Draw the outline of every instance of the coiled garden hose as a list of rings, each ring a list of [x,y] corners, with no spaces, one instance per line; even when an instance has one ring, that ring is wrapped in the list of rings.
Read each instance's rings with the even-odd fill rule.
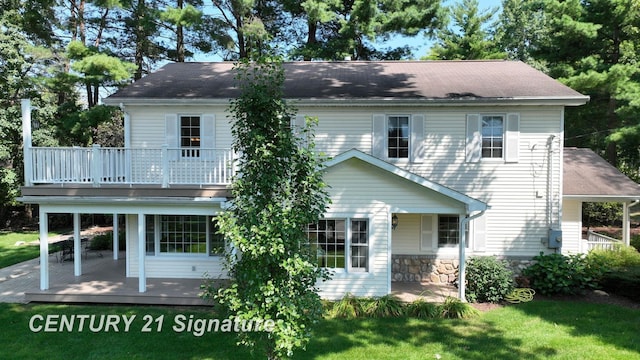
[[[505,300],[511,303],[515,303],[528,302],[532,300],[535,293],[534,289],[526,288],[516,288],[509,295],[505,296]]]

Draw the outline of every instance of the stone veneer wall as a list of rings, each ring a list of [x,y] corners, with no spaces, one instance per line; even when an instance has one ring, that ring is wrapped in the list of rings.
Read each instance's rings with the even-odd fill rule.
[[[392,282],[421,282],[444,283],[451,283],[457,280],[459,261],[455,259],[436,258],[431,255],[392,255]],[[532,264],[532,260],[528,258],[514,258],[507,260],[509,267],[513,272],[515,277],[519,276],[524,268]]]

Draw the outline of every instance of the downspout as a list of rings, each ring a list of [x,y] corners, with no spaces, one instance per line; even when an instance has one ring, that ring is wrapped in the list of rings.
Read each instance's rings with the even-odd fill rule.
[[[640,200],[637,199],[632,202],[628,204],[625,201],[623,208],[623,241],[626,246],[630,246],[630,241],[631,237],[630,230],[630,224],[631,208],[639,204]]]
[[[465,281],[466,277],[465,270],[466,272],[466,261],[465,257],[466,241],[466,233],[465,229],[467,224],[472,220],[484,215],[486,209],[485,209],[471,216],[468,215],[460,220],[459,231],[460,236],[459,249],[459,273],[458,282],[459,298],[462,302],[466,302],[466,285]]]

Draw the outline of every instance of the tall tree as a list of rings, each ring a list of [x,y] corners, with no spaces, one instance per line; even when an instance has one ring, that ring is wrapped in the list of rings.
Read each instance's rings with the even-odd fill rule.
[[[247,59],[253,57],[259,57],[263,52],[265,43],[272,37],[267,31],[260,12],[258,10],[258,1],[254,0],[211,0],[216,10],[216,23],[219,29],[223,29],[228,35],[213,39],[222,47],[232,48],[236,55],[230,55],[233,58]]]
[[[496,27],[496,40],[498,47],[506,52],[509,59],[514,60],[519,60],[541,69],[545,68],[532,55],[534,44],[538,43],[543,35],[543,26],[545,15],[544,8],[540,0],[503,0],[502,5],[502,11],[499,16],[499,20]]]
[[[576,109],[568,109],[566,119],[566,144],[577,146],[588,146],[605,153],[607,160],[615,166],[637,169],[640,162],[637,150],[639,143],[626,135],[633,131],[617,132],[618,129],[638,126],[640,111],[636,98],[640,81],[639,55],[640,41],[640,4],[635,0],[594,0],[587,2],[576,0],[561,1],[547,0],[545,6],[547,13],[545,29],[548,33],[537,46],[535,53],[539,58],[547,62],[550,74],[575,89],[589,95],[591,99],[587,105]],[[625,138],[632,150],[618,148],[618,142]],[[609,137],[609,133],[615,133],[614,137]],[[624,153],[624,158],[618,157]]]
[[[51,134],[49,120],[55,110],[55,97],[47,87],[44,79],[48,74],[49,69],[47,64],[54,60],[51,51],[46,47],[34,43],[47,43],[50,38],[40,39],[37,35],[22,28],[26,24],[21,13],[22,9],[15,9],[5,8],[0,14],[0,219],[3,225],[7,219],[7,211],[10,206],[15,205],[15,199],[19,191],[19,187],[23,182],[23,163],[21,116],[21,99],[30,98],[38,109],[33,116],[33,120],[38,123],[34,126],[33,145],[48,145],[55,144],[55,140],[51,138]]]
[[[462,0],[462,3],[457,3],[449,8],[451,25],[440,31],[436,32],[437,43],[430,49],[427,59],[438,60],[464,60],[487,59],[505,58],[506,55],[499,49],[494,38],[488,29],[493,16],[497,9],[479,10],[479,4],[477,0]]]
[[[441,25],[442,14],[439,0],[420,0],[408,2],[401,0],[332,0],[328,1],[308,0],[302,2],[289,1],[285,3],[285,7],[295,17],[302,19],[306,25],[306,38],[291,53],[292,58],[300,57],[305,60],[319,59],[334,60],[349,58],[356,60],[397,59],[410,56],[410,49],[405,46],[389,49],[376,48],[375,42],[396,35],[416,36],[420,34],[429,34]]]
[[[241,95],[231,102],[230,111],[234,119],[232,130],[234,137],[233,149],[239,154],[238,165],[242,170],[242,175],[235,178],[232,185],[233,202],[230,209],[219,217],[220,230],[238,253],[228,251],[227,256],[232,282],[230,286],[219,291],[218,299],[238,320],[271,319],[276,323],[272,332],[241,333],[242,343],[252,346],[263,346],[268,359],[290,357],[294,350],[304,346],[309,340],[312,327],[322,316],[322,306],[315,284],[325,271],[317,267],[316,253],[311,251],[305,232],[306,224],[317,222],[320,215],[324,213],[328,198],[322,178],[321,163],[314,149],[313,134],[310,119],[304,128],[291,131],[290,124],[295,112],[283,99],[284,70],[279,62],[260,60],[253,63],[246,61],[240,63],[236,69]]]

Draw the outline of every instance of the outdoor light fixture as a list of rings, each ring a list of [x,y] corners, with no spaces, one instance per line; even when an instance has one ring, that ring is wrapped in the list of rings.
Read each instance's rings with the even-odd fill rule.
[[[394,213],[391,220],[392,230],[395,230],[397,228],[398,224],[398,216],[395,214]]]

